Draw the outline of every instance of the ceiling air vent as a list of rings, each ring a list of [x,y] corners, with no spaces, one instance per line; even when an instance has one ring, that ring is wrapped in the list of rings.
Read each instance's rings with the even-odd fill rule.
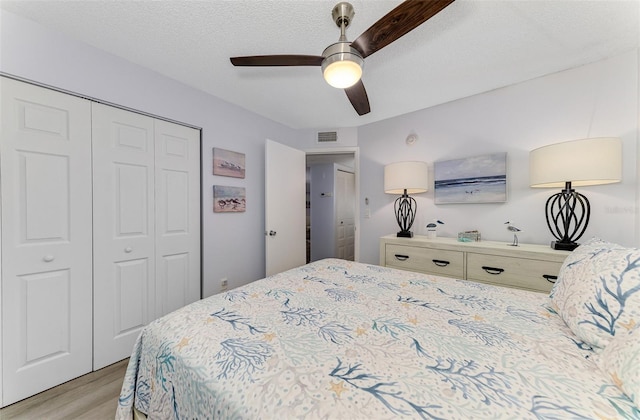
[[[332,142],[337,142],[337,132],[333,131],[329,132],[318,132],[318,135],[317,140],[319,143]]]

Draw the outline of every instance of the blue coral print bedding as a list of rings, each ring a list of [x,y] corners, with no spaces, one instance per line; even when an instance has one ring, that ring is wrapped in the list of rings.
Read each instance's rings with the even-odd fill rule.
[[[546,295],[332,259],[326,259],[199,301],[157,320],[143,330],[133,350],[120,397],[116,418],[132,418],[133,406],[153,419],[287,419],[292,418],[379,419],[412,418],[435,419],[559,419],[640,418],[631,401],[600,371],[592,360],[593,351],[574,336],[550,306]]]

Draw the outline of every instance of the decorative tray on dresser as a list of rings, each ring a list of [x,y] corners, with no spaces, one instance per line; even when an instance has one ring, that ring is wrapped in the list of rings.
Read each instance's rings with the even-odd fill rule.
[[[504,286],[531,290],[541,292],[549,292],[556,280],[563,262],[570,252],[554,250],[547,245],[527,244],[512,246],[505,242],[486,241],[474,242],[460,242],[453,238],[436,238],[430,239],[424,236],[416,236],[412,238],[399,238],[394,235],[388,235],[380,238],[380,265],[407,270]]]

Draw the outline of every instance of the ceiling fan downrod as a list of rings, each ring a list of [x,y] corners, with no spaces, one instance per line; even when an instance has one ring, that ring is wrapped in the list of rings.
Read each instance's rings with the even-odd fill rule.
[[[332,17],[334,21],[341,31],[341,35],[339,41],[343,42],[347,42],[346,35],[346,29],[349,25],[355,14],[353,7],[350,3],[346,2],[339,2],[332,10]]]

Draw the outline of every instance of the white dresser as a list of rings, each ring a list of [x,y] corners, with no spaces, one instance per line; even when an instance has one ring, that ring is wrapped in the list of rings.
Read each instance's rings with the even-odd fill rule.
[[[429,239],[423,236],[416,236],[412,238],[399,238],[394,235],[388,235],[380,238],[380,265],[406,270],[493,284],[502,286],[526,289],[541,292],[549,292],[558,276],[562,263],[570,252],[554,250],[547,245],[521,244],[516,247],[504,242],[485,241],[477,242],[460,242],[453,238],[439,238]]]

